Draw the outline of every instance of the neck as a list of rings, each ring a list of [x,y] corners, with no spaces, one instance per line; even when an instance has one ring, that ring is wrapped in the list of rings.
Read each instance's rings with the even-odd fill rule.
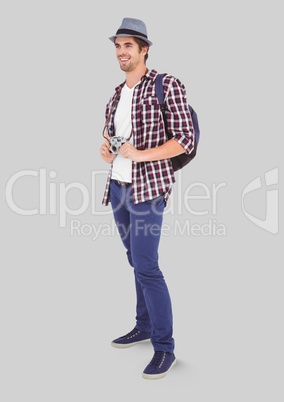
[[[140,68],[130,72],[126,72],[126,85],[130,88],[131,88],[136,85],[147,72],[148,70],[145,65],[144,66]]]

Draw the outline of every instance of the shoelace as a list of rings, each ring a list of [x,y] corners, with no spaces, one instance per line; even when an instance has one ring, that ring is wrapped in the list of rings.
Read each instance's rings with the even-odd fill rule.
[[[152,365],[161,367],[163,363],[165,358],[166,352],[162,351],[156,351],[150,363]]]
[[[131,338],[136,336],[142,331],[136,330],[138,329],[133,329],[133,330],[129,332],[129,333],[124,336],[127,338]]]

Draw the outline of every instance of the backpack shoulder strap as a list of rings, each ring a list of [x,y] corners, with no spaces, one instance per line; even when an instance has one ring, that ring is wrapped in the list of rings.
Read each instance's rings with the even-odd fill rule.
[[[155,92],[157,97],[159,101],[160,109],[162,113],[166,133],[169,138],[171,138],[171,136],[169,136],[167,128],[166,111],[166,107],[164,101],[164,97],[165,97],[164,93],[163,82],[163,78],[166,74],[164,73],[162,74],[158,74],[155,80]]]
[[[158,74],[155,80],[155,89],[156,95],[159,101],[159,104],[162,105],[164,104],[164,93],[163,82],[163,78],[165,74]]]

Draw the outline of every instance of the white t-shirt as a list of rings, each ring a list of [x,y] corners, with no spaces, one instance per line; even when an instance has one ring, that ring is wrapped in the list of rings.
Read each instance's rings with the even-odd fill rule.
[[[133,92],[135,87],[130,88],[125,84],[122,89],[120,98],[115,114],[114,118],[115,136],[121,136],[127,138],[130,136],[132,127],[131,118],[131,112]],[[120,153],[118,153],[113,162],[112,174],[111,178],[122,181],[132,183],[132,159],[122,157]],[[129,142],[133,143],[132,136]]]

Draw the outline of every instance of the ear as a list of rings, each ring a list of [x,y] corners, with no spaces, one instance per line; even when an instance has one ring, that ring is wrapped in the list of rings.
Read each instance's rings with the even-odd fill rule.
[[[143,48],[142,46],[142,54],[145,55],[147,54],[149,47],[148,46],[144,46]]]

